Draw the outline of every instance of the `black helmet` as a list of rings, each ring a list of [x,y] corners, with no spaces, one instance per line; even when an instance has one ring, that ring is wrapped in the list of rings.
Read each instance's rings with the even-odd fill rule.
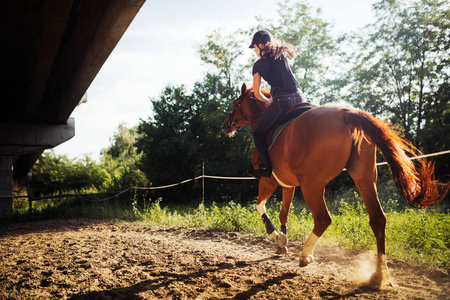
[[[249,48],[254,48],[255,43],[257,46],[260,42],[261,43],[264,45],[268,42],[272,40],[272,36],[269,32],[265,30],[260,30],[262,31],[257,31],[254,35],[250,46],[249,47]]]

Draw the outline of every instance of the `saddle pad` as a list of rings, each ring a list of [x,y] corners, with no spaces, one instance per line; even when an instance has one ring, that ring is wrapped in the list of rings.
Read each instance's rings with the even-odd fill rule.
[[[276,141],[279,135],[287,125],[291,122],[296,118],[308,110],[312,108],[313,107],[307,106],[305,107],[301,107],[292,111],[289,112],[281,122],[281,124],[276,125],[275,129],[273,131],[268,148],[269,151],[272,148]]]
[[[279,135],[282,131],[288,124],[294,120],[295,119],[292,119],[287,122],[279,125],[275,128],[272,135],[270,145],[269,143],[268,150],[270,151],[274,144],[275,144],[276,140],[277,139]]]

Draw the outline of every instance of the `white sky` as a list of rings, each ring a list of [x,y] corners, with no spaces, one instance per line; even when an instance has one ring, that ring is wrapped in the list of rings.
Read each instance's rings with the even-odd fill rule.
[[[257,25],[256,16],[274,20],[278,19],[278,0],[232,0],[222,1],[200,0],[167,0],[163,1],[147,0],[102,68],[87,91],[87,102],[76,108],[71,116],[75,118],[75,137],[53,149],[57,155],[64,154],[73,159],[87,155],[96,160],[100,158],[100,151],[110,145],[110,140],[121,121],[128,126],[137,125],[141,119],[147,120],[151,113],[150,98],[158,97],[167,84],[179,85],[184,84],[188,89],[203,78],[207,70],[196,51],[196,46],[205,41],[208,34],[221,27],[224,33],[230,33],[240,28],[247,29]],[[322,9],[321,17],[326,21],[334,24],[333,33],[338,34],[356,30],[373,21],[374,14],[371,8],[375,0],[310,0],[314,7]]]

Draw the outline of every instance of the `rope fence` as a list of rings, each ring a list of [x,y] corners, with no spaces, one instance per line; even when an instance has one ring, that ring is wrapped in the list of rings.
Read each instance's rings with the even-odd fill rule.
[[[189,179],[180,182],[162,186],[148,187],[130,187],[122,191],[114,192],[97,193],[81,194],[66,194],[50,196],[40,197],[35,198],[30,196],[13,196],[14,199],[21,198],[28,198],[30,210],[31,212],[32,206],[32,201],[38,201],[48,199],[52,199],[72,197],[77,197],[83,200],[93,202],[99,202],[106,201],[111,199],[116,198],[120,195],[125,193],[129,191],[138,190],[155,190],[169,188],[184,184],[202,178],[202,203],[204,203],[204,189],[205,191],[204,182],[205,178],[213,179],[228,180],[257,180],[252,177],[230,177],[220,176],[204,175],[204,164],[202,170],[202,175]],[[450,153],[450,150],[423,155],[412,157],[410,157],[411,160],[448,154]],[[102,195],[112,195],[105,198],[94,200],[84,197],[87,196],[93,196],[93,195],[97,196]],[[388,162],[381,162],[376,164],[376,166],[386,165]]]
[[[437,156],[441,155],[448,154],[450,153],[450,150],[445,150],[447,151],[443,151],[430,154],[423,155],[412,157],[409,158],[412,160],[414,160],[422,158]],[[383,162],[375,164],[378,166],[382,165],[386,165],[388,163],[386,162]]]

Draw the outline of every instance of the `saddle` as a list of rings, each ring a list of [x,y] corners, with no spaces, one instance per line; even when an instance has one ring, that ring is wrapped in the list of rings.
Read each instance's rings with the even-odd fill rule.
[[[279,135],[287,125],[300,115],[312,108],[309,102],[300,102],[295,105],[290,109],[286,113],[274,126],[272,130],[267,133],[268,149],[269,151],[273,147]]]

